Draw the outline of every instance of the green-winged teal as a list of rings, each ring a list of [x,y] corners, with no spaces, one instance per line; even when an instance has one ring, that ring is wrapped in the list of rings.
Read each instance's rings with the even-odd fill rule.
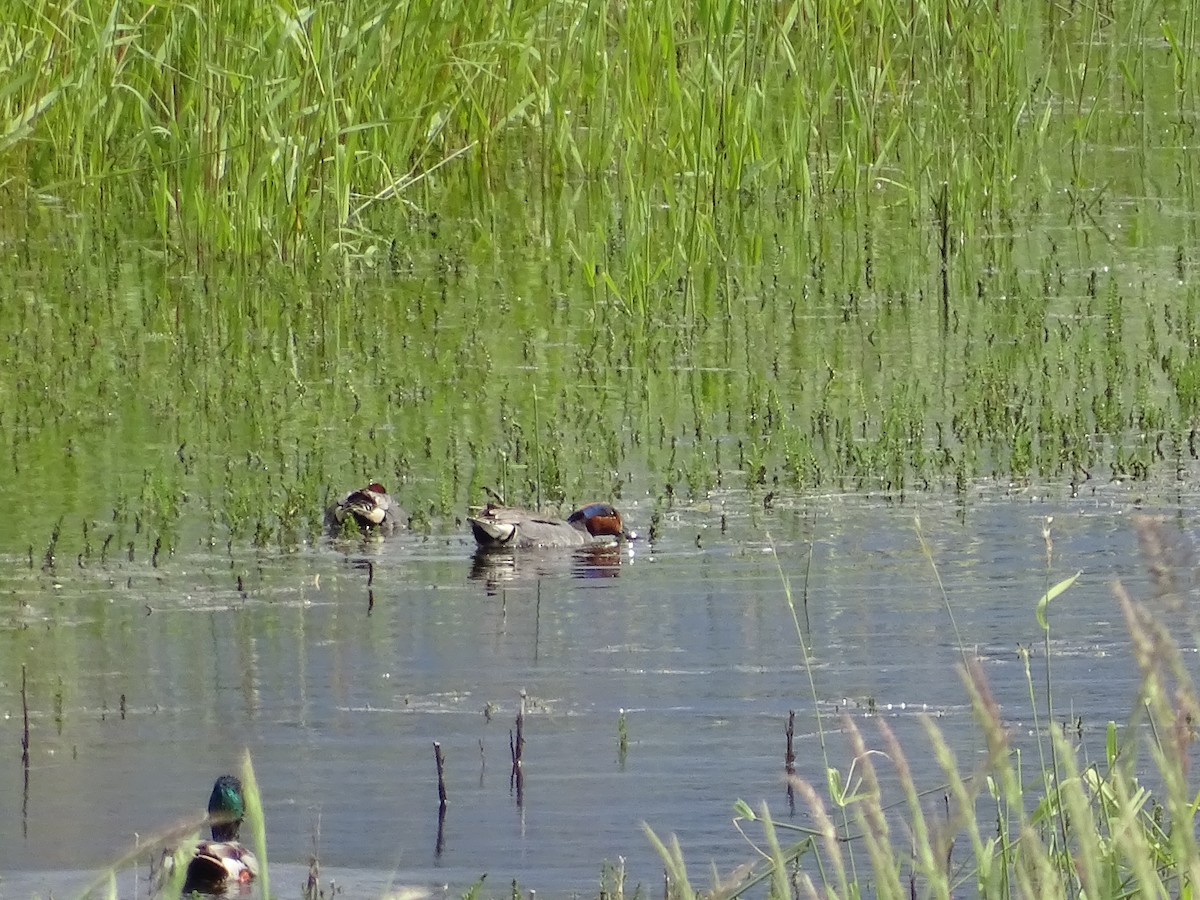
[[[408,528],[409,516],[391,497],[380,483],[374,482],[365,487],[352,491],[343,498],[330,506],[326,513],[326,523],[333,531],[339,531],[348,519],[361,530],[375,530],[387,534]]]
[[[581,507],[565,519],[540,514],[524,509],[501,506],[490,503],[476,515],[467,517],[476,541],[481,548],[548,548],[582,546],[607,537],[629,540],[636,538],[636,533],[626,530],[620,513],[609,503],[597,502]]]

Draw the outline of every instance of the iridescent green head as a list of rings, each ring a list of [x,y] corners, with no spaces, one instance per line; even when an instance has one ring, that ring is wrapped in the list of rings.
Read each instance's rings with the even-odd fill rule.
[[[238,839],[239,828],[245,814],[245,807],[240,779],[231,775],[223,775],[216,780],[208,804],[208,810],[213,840],[219,842],[234,841]]]

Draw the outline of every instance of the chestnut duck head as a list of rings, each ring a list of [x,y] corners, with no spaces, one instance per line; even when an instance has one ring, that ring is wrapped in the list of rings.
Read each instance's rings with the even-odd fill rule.
[[[629,540],[636,538],[636,533],[626,530],[619,512],[608,503],[593,503],[576,510],[566,519],[543,515],[528,510],[489,503],[477,515],[467,517],[476,541],[481,548],[545,548],[583,546],[596,540],[610,537]]]

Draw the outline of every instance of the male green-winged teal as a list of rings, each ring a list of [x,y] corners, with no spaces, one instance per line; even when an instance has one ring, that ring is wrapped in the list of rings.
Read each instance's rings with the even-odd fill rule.
[[[582,546],[604,537],[631,540],[636,538],[636,533],[626,530],[620,513],[608,503],[599,502],[589,504],[577,510],[565,519],[542,515],[528,510],[502,506],[490,503],[476,515],[467,517],[476,541],[481,548],[513,548],[520,549]]]
[[[348,518],[361,530],[375,530],[387,534],[407,528],[409,516],[390,496],[380,483],[374,482],[363,488],[352,491],[343,498],[330,506],[326,513],[326,523],[333,531],[339,531]]]
[[[240,826],[245,814],[245,804],[240,780],[233,775],[222,775],[215,782],[207,807],[212,839],[199,842],[187,864],[183,895],[194,893],[221,894],[231,885],[245,884],[256,879],[259,870],[256,858],[238,839]]]

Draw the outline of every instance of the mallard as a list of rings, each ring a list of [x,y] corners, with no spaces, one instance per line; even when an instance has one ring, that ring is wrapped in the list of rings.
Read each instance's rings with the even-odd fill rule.
[[[333,531],[340,531],[347,519],[351,519],[356,526],[363,530],[377,530],[385,534],[407,528],[409,518],[407,513],[397,505],[380,483],[372,482],[369,486],[352,491],[330,506],[326,513],[326,522]]]
[[[476,515],[467,517],[474,537],[480,548],[547,548],[581,546],[591,543],[598,538],[613,537],[620,539],[631,540],[637,537],[636,533],[625,529],[621,515],[611,504],[598,502],[581,507],[564,519],[546,516],[527,510],[490,503]]]
[[[239,842],[239,829],[245,814],[245,806],[240,779],[231,775],[222,775],[215,782],[207,807],[212,839],[199,842],[187,866],[183,893],[222,894],[231,885],[248,883],[256,878],[259,870],[257,861],[251,851]]]

